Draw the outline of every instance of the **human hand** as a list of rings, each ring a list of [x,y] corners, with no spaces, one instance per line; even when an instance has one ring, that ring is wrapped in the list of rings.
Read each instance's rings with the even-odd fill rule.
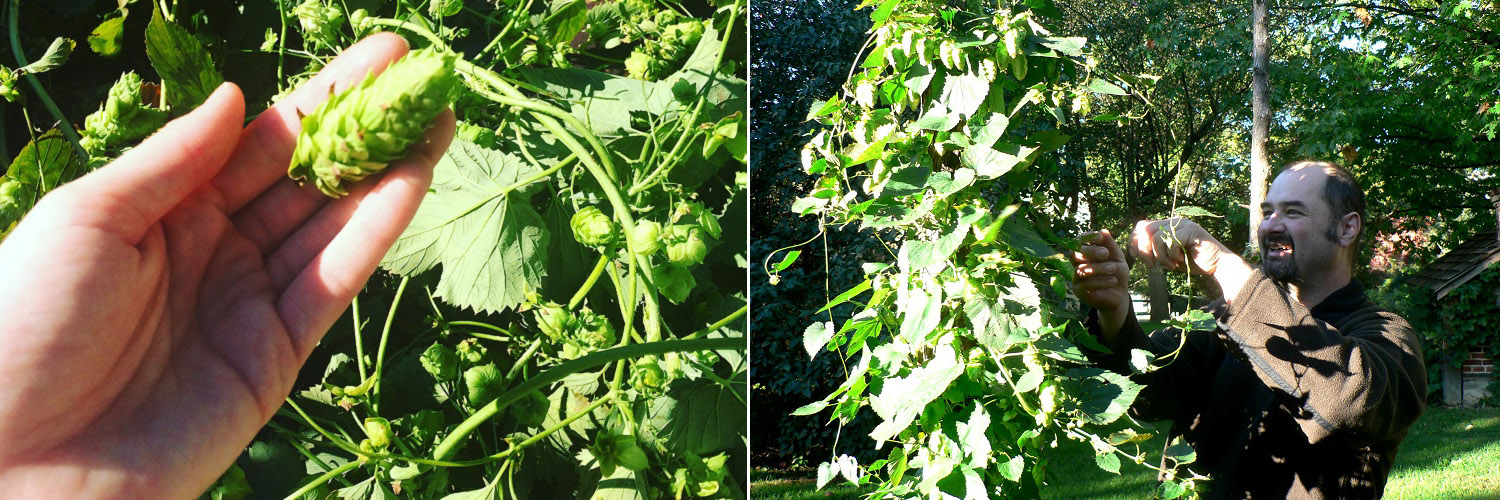
[[[1128,289],[1129,266],[1121,249],[1107,229],[1096,233],[1086,233],[1082,238],[1082,245],[1079,252],[1074,252],[1072,258],[1075,265],[1074,290],[1079,299],[1093,308],[1099,313],[1106,340],[1113,338],[1130,312],[1131,300]]]
[[[1136,224],[1130,239],[1131,254],[1148,265],[1158,265],[1174,271],[1187,265],[1189,272],[1212,276],[1224,255],[1234,255],[1198,224],[1185,218],[1174,217],[1169,219],[1141,221]]]
[[[393,163],[380,178],[353,187],[349,196],[333,201],[310,186],[298,187],[285,174],[300,126],[298,110],[308,114],[333,91],[345,89],[407,52],[406,42],[396,35],[374,35],[350,48],[292,94],[242,129],[245,107],[238,87],[225,83],[196,110],[176,120],[108,166],[61,187],[42,199],[0,247],[0,399],[0,481],[12,496],[47,498],[138,496],[184,498],[200,495],[230,464],[287,397],[305,358],[371,275],[382,256],[409,223],[431,181],[432,169],[454,134],[453,114],[445,111],[406,159]]]

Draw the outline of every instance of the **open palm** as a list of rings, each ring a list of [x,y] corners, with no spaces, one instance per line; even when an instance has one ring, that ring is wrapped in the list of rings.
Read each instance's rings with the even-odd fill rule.
[[[176,120],[113,163],[45,196],[0,247],[0,398],[0,483],[18,497],[138,496],[187,497],[199,495],[226,468],[285,399],[305,358],[370,276],[382,256],[410,220],[430,182],[432,168],[453,135],[453,115],[446,111],[406,160],[394,163],[378,182],[363,183],[335,202],[284,177],[300,126],[298,110],[309,113],[333,90],[343,89],[405,53],[405,41],[389,34],[372,36],[348,50],[297,91],[244,127],[244,102],[236,86],[225,84],[195,111]]]

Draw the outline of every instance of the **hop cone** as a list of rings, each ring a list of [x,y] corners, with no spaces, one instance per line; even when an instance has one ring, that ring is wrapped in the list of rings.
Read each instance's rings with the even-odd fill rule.
[[[165,125],[168,118],[168,112],[153,107],[146,100],[142,78],[134,72],[126,72],[111,86],[106,100],[99,110],[86,117],[80,144],[91,155],[100,155],[112,148],[117,148],[142,138]]]
[[[434,118],[457,98],[460,82],[454,71],[456,56],[427,49],[415,50],[392,64],[381,75],[368,77],[361,83],[329,99],[312,113],[302,118],[302,127],[288,172],[292,179],[300,181],[310,178],[323,193],[336,198],[347,194],[343,183],[357,181],[383,170],[390,162],[405,156],[408,148],[420,140]]]

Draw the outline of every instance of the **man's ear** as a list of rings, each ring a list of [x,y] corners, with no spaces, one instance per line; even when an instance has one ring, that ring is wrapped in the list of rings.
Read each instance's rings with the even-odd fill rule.
[[[1362,229],[1362,217],[1357,213],[1350,213],[1343,215],[1339,223],[1338,232],[1339,245],[1343,247],[1351,247],[1354,243]]]

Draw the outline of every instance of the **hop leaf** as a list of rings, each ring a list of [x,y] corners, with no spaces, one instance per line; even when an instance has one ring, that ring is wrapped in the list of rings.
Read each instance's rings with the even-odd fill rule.
[[[323,193],[336,198],[347,194],[343,182],[355,182],[381,171],[391,162],[405,156],[409,147],[419,141],[434,118],[452,103],[459,89],[460,81],[454,70],[456,55],[420,48],[391,64],[381,75],[368,77],[361,83],[329,99],[313,112],[302,119],[302,127],[288,172],[292,179],[302,181],[310,178]]]
[[[635,471],[644,470],[649,464],[646,456],[639,446],[635,436],[612,433],[607,434],[601,433],[589,450],[599,462],[601,472],[607,477],[613,474],[616,467],[621,467]]]
[[[533,390],[510,405],[511,412],[518,422],[527,427],[538,427],[544,422],[550,407],[550,401],[538,390]]]

